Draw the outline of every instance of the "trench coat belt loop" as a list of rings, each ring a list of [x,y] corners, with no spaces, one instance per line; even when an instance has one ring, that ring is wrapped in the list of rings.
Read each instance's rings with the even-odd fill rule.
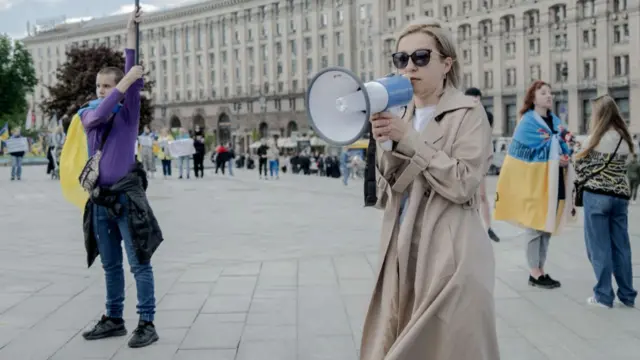
[[[410,184],[412,183],[416,176],[423,172],[427,167],[429,162],[420,155],[416,153],[410,160],[408,164],[399,176],[393,185],[391,189],[395,192],[403,193]]]

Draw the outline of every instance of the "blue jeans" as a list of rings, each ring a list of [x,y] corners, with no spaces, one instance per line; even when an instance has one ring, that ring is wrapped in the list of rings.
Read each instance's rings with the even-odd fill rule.
[[[12,156],[12,160],[11,177],[12,179],[16,178],[20,179],[22,174],[22,163],[23,157],[21,156]]]
[[[179,177],[183,177],[183,168],[186,164],[186,175],[188,179],[190,176],[190,160],[191,160],[190,156],[183,156],[178,158],[179,172]]]
[[[233,173],[233,161],[234,163],[233,159],[232,159],[228,161],[228,167],[227,165],[228,171],[230,176],[231,176],[235,175]]]
[[[121,196],[119,200],[123,207],[122,215],[116,218],[112,218],[105,207],[94,205],[94,212],[93,225],[102,264],[105,273],[106,291],[106,306],[107,316],[117,318],[123,318],[125,294],[125,282],[123,264],[123,256],[121,240],[124,240],[124,247],[127,254],[127,258],[136,283],[137,297],[137,311],[142,321],[153,321],[155,312],[154,278],[151,263],[139,263],[133,244],[128,222],[128,202],[125,196]]]
[[[351,174],[351,170],[350,168],[346,166],[342,166],[341,169],[343,177],[343,183],[344,185],[348,185],[348,181]]]
[[[616,281],[618,286],[617,296],[621,302],[627,305],[634,305],[637,294],[633,287],[632,259],[628,228],[628,200],[605,195],[597,194],[585,191],[583,196],[584,210],[584,229],[587,254],[595,273],[597,283],[594,288],[594,295],[597,301],[611,307],[615,298],[612,283],[612,274]]]
[[[279,161],[277,160],[269,160],[269,168],[270,176],[273,177],[275,172],[275,176],[278,177],[279,175],[279,164],[278,166]]]

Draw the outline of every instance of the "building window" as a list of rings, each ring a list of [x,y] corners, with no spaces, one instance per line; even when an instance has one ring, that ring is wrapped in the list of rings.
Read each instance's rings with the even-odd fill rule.
[[[514,68],[510,68],[506,70],[506,86],[515,86],[516,84],[516,69]]]
[[[466,64],[471,63],[472,61],[471,49],[464,49],[463,52],[463,59]]]
[[[568,46],[567,33],[562,33],[564,34],[556,34],[555,37],[554,48],[557,49],[563,50],[567,48]]]
[[[614,76],[627,76],[629,73],[629,55],[620,55],[614,57]]]
[[[627,0],[613,0],[613,12],[616,13],[621,12],[627,10]]]
[[[486,89],[492,89],[493,87],[493,75],[492,71],[488,70],[486,71],[484,71],[484,86],[482,86]]]
[[[541,77],[541,70],[540,65],[531,65],[530,68],[530,81],[532,82],[540,79]]]
[[[614,99],[620,111],[621,115],[625,121],[628,126],[630,124],[629,107],[629,98],[627,97],[615,97]]]
[[[568,74],[568,69],[567,62],[563,62],[559,63],[556,63],[555,68],[555,78],[556,82],[564,82],[567,80]]]
[[[582,18],[589,18],[594,16],[595,14],[595,0],[582,0],[581,3],[582,13],[581,11]]]
[[[517,108],[516,104],[507,104],[505,107],[505,112],[507,116],[507,119],[505,133],[506,136],[511,136],[513,133],[515,129],[517,120]]]
[[[583,30],[582,37],[583,48],[595,48],[597,44],[596,35],[596,30],[597,29],[593,28],[591,29]]]
[[[596,59],[584,59],[583,62],[583,79],[587,80],[588,79],[596,79]]]
[[[489,61],[493,59],[493,49],[492,45],[485,45],[483,48],[483,52],[484,60],[489,60]]]
[[[505,45],[505,50],[507,57],[515,57],[516,51],[516,45],[515,41],[510,41],[512,42],[507,42]]]
[[[540,38],[532,38],[534,39],[529,39],[529,55],[534,56],[540,55]]]
[[[566,5],[562,4],[557,5],[553,6],[548,10],[550,10],[551,20],[552,18],[554,23],[558,23],[563,21],[566,20]]]
[[[464,88],[468,88],[472,87],[472,74],[470,73],[464,73],[463,78],[463,84]]]
[[[629,40],[629,28],[627,23],[619,25],[615,25],[613,29],[613,42],[617,44],[623,43],[627,43]]]

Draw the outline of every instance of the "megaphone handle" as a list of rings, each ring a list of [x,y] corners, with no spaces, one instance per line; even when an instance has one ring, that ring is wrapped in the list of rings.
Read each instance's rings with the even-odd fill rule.
[[[391,151],[393,147],[393,142],[392,140],[388,140],[384,142],[379,145],[386,151]]]

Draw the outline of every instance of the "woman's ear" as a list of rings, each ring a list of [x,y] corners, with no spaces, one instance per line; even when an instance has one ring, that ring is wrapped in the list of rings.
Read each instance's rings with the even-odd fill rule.
[[[452,67],[453,61],[454,60],[450,57],[446,57],[444,60],[445,70],[445,74],[448,74]]]

